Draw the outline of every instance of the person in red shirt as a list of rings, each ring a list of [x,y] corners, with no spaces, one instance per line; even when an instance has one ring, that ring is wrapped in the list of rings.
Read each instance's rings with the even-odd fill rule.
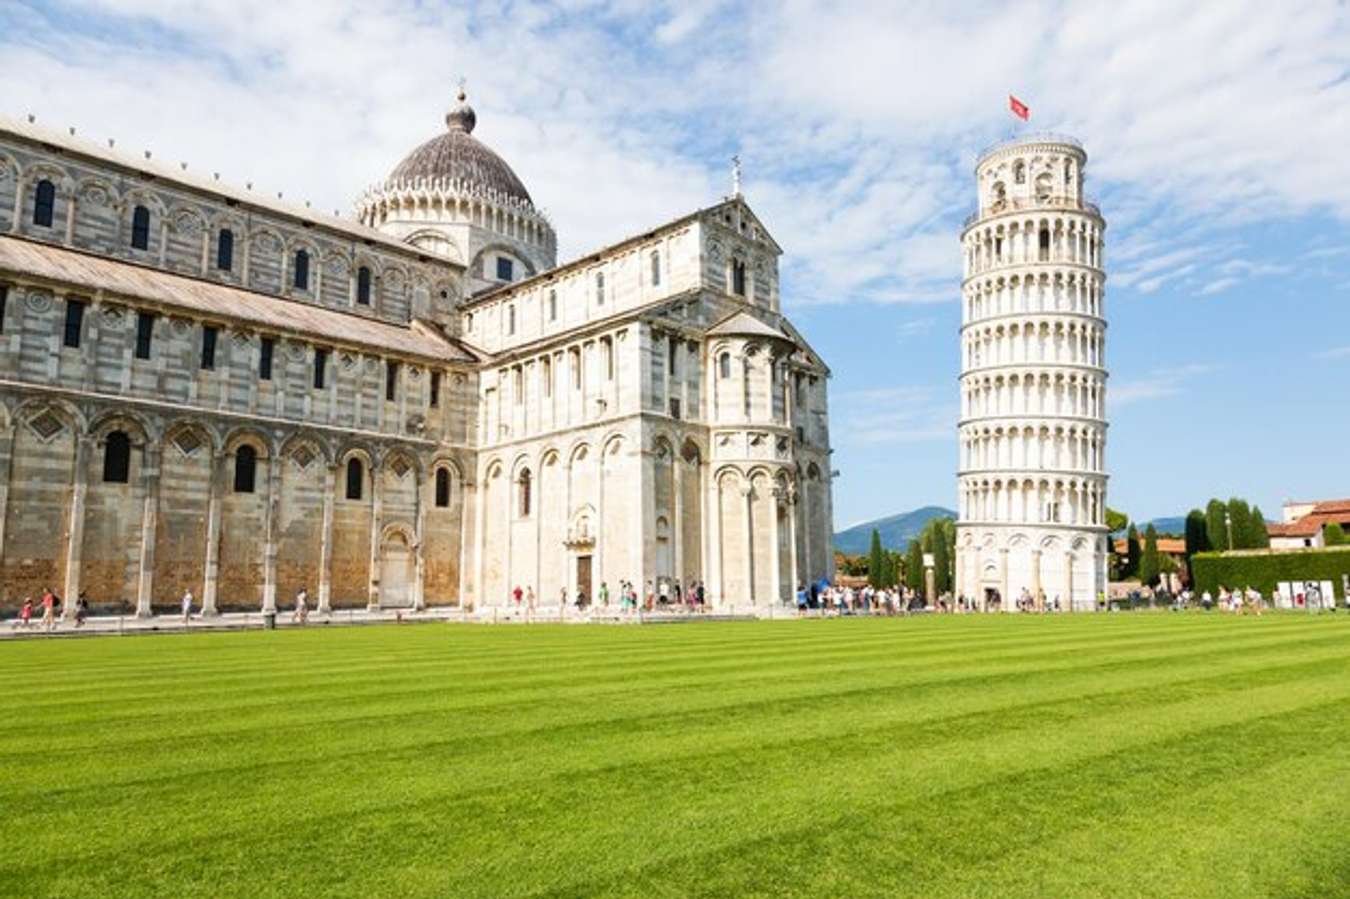
[[[19,621],[14,626],[16,629],[20,627],[27,629],[30,627],[33,610],[33,603],[30,597],[25,597],[21,608]]]
[[[45,630],[50,631],[55,627],[55,606],[56,598],[50,588],[44,590],[41,600],[43,608],[43,616],[42,623]]]

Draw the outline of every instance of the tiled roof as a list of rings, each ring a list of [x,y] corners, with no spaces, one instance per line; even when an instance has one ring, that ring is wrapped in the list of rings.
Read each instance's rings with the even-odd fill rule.
[[[1186,550],[1185,540],[1180,538],[1158,537],[1157,542],[1158,551],[1168,555],[1184,555]],[[1127,538],[1118,538],[1114,541],[1115,553],[1124,554],[1127,550]],[[1143,545],[1143,536],[1141,533],[1140,538],[1141,550]]]
[[[780,330],[743,311],[736,311],[716,324],[707,332],[709,336],[731,335],[763,337],[790,342],[790,338]]]
[[[451,339],[437,335],[428,325],[401,325],[162,271],[130,263],[9,236],[0,236],[0,271],[65,284],[91,294],[100,291],[124,298],[148,301],[183,310],[242,321],[261,328],[313,340],[408,354],[444,362],[475,362],[476,358]]]

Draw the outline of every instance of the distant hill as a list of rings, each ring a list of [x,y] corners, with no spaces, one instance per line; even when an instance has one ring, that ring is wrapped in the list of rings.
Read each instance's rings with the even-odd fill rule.
[[[915,510],[860,524],[835,534],[833,540],[835,549],[850,555],[869,552],[872,529],[878,530],[883,547],[894,550],[903,550],[909,542],[920,534],[927,522],[935,518],[944,517],[956,518],[956,511],[936,506],[926,506]]]
[[[1185,536],[1185,516],[1175,516],[1173,517],[1162,517],[1142,522],[1134,522],[1141,536],[1151,522],[1159,534],[1167,534],[1179,536]],[[1126,535],[1126,531],[1121,531],[1113,535],[1122,537]]]

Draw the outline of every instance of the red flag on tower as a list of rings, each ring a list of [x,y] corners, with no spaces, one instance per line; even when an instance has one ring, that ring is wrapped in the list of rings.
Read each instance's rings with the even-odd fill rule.
[[[1009,94],[1009,100],[1010,108],[1013,114],[1024,120],[1029,120],[1029,107],[1013,95]]]

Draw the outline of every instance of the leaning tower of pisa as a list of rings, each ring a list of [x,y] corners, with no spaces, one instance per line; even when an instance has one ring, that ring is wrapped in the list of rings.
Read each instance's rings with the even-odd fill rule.
[[[1091,610],[1107,578],[1105,364],[1103,237],[1105,223],[1097,206],[1085,199],[1082,190],[1086,154],[1078,141],[1059,135],[1031,135],[1003,142],[983,152],[976,165],[978,210],[967,219],[962,235],[964,277],[962,290],[960,459],[955,591],[988,609],[996,601],[1007,611],[1023,596],[1065,609]]]

